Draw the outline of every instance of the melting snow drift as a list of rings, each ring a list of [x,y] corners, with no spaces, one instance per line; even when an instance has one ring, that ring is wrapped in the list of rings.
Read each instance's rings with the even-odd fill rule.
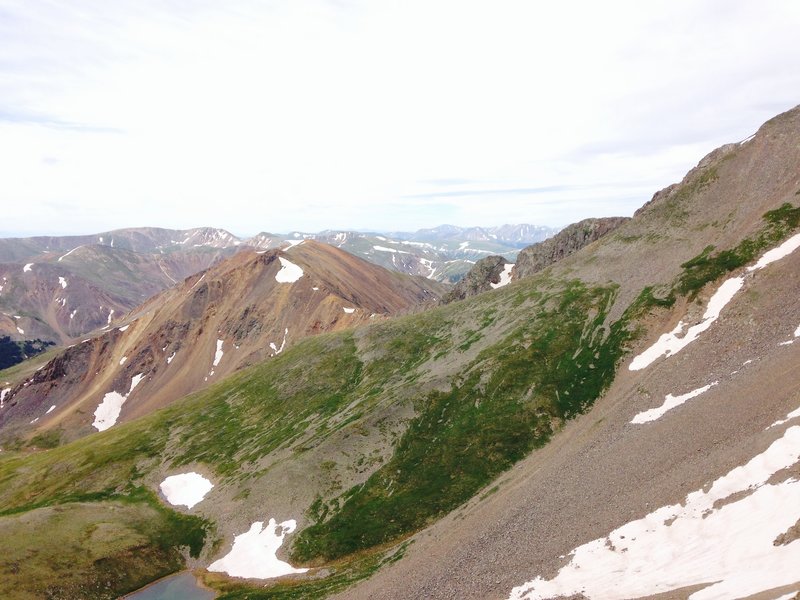
[[[218,339],[216,343],[216,349],[214,359],[211,367],[217,367],[219,364],[224,354],[223,349],[224,340]]]
[[[194,472],[180,474],[167,477],[160,485],[160,489],[170,504],[175,505],[184,505],[190,509],[204,499],[206,495],[214,486],[208,479]]]
[[[305,568],[296,569],[289,564],[277,558],[276,553],[282,544],[286,534],[294,531],[296,527],[296,520],[288,520],[277,525],[275,519],[270,519],[269,524],[263,528],[263,522],[254,522],[248,532],[235,537],[233,547],[229,553],[209,566],[208,570],[212,572],[224,572],[233,577],[267,579],[289,574],[307,572]]]
[[[275,276],[276,281],[280,283],[293,283],[300,279],[303,275],[303,270],[297,265],[280,256],[279,260],[281,264],[281,268]]]
[[[667,394],[663,404],[659,407],[642,412],[636,415],[631,421],[632,424],[641,424],[657,420],[668,411],[705,392],[712,387],[718,384],[718,380],[712,383],[679,396],[674,396],[671,394]]]
[[[114,425],[119,417],[122,406],[132,391],[140,382],[144,378],[144,374],[139,374],[132,377],[130,391],[124,395],[114,391],[107,393],[95,411],[95,419],[92,425],[99,431],[105,431]]]
[[[744,277],[734,277],[725,281],[710,299],[706,310],[700,323],[690,327],[682,337],[678,337],[686,325],[682,321],[669,333],[662,334],[655,344],[634,358],[628,368],[633,371],[643,369],[662,356],[670,356],[676,354],[695,340],[717,320],[721,311],[741,288],[744,282]]]
[[[687,495],[683,503],[661,507],[643,518],[626,523],[605,537],[589,542],[571,551],[571,561],[550,581],[539,577],[512,590],[510,600],[538,600],[581,593],[588,599],[620,600],[658,594],[696,585],[707,585],[689,596],[690,600],[713,600],[727,598],[743,598],[761,592],[796,583],[800,561],[800,542],[776,543],[777,538],[794,526],[800,516],[800,482],[792,477],[776,483],[767,483],[775,473],[793,466],[800,460],[800,426],[793,426],[762,453],[713,482],[710,487],[697,490]]]
[[[514,266],[514,263],[505,263],[503,270],[500,274],[500,278],[499,282],[495,284],[490,282],[490,286],[494,289],[499,289],[497,288],[503,287],[511,282],[511,272]]]
[[[282,352],[285,346],[286,340],[288,333],[288,328],[285,328],[283,340],[279,349],[273,341],[268,344],[273,351],[273,355],[276,356]]]

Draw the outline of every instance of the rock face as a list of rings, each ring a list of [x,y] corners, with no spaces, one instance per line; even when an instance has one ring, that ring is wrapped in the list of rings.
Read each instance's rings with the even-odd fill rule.
[[[491,283],[497,284],[500,280],[500,277],[505,265],[510,262],[501,256],[492,255],[478,261],[462,279],[457,283],[453,289],[442,298],[441,304],[446,304],[473,296],[491,289]]]
[[[529,246],[519,252],[516,263],[511,272],[511,280],[518,280],[532,275],[559,261],[618,228],[618,227],[631,219],[627,217],[613,217],[609,218],[590,218],[568,226],[553,237]],[[511,262],[500,256],[492,255],[478,261],[450,292],[442,298],[441,304],[446,304],[473,296],[499,286],[505,266]]]
[[[523,249],[519,254],[514,268],[512,272],[512,279],[516,280],[530,276],[559,261],[613,231],[631,219],[627,217],[610,217],[608,218],[590,218],[570,225],[551,238]]]

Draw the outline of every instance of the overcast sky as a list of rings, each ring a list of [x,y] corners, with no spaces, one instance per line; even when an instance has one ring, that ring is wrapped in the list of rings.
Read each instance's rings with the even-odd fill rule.
[[[523,222],[559,226],[590,216],[629,215],[657,190],[679,179],[715,146],[748,137],[765,120],[800,103],[800,1],[670,0],[582,2],[518,0],[227,0],[223,2],[200,0],[0,0],[0,235],[88,233],[129,226],[219,226],[241,235],[264,231],[339,229],[409,230],[441,224],[486,225]]]

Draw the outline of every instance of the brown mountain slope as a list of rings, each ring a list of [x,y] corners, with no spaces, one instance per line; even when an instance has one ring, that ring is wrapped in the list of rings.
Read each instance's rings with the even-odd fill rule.
[[[215,267],[197,275],[147,301],[124,319],[125,325],[71,347],[34,374],[30,380],[10,389],[5,399],[7,409],[0,414],[0,429],[5,437],[26,433],[33,429],[62,429],[67,440],[116,424],[117,418],[101,419],[94,413],[107,397],[111,403],[125,395],[120,422],[139,417],[218,380],[245,365],[274,356],[305,336],[348,328],[407,311],[438,300],[441,285],[424,279],[393,273],[330,246],[309,240],[286,251],[242,252]]]
[[[707,597],[777,598],[800,590],[800,570],[784,568],[779,582],[772,583],[755,559],[740,564],[739,581],[729,581],[717,570],[742,549],[755,545],[754,529],[769,534],[762,546],[768,565],[779,564],[776,551],[792,552],[800,512],[795,500],[776,510],[763,496],[779,489],[788,494],[797,471],[800,344],[796,335],[800,321],[800,249],[761,270],[747,271],[767,247],[728,274],[710,272],[708,283],[677,297],[673,306],[644,310],[646,330],[621,365],[615,382],[589,412],[568,423],[548,446],[531,454],[463,507],[413,538],[404,558],[337,598],[448,598],[479,599],[576,597],[585,598],[686,598],[702,588],[717,586]],[[752,140],[724,147],[710,154],[678,184],[656,194],[631,220],[610,235],[554,265],[547,277],[577,277],[589,282],[616,282],[620,289],[612,314],[617,318],[647,285],[658,295],[691,271],[681,266],[710,246],[737,254],[747,250],[744,238],[756,239],[764,226],[763,215],[787,202],[797,205],[800,189],[800,107],[767,122]],[[681,323],[701,323],[710,301],[724,281],[742,276],[742,287],[709,328],[678,354],[661,357],[642,369],[631,370],[632,360]],[[794,439],[787,466],[762,483],[733,485],[692,518],[681,507],[695,507],[717,480],[729,482],[745,476],[741,466],[753,461],[749,474],[769,463],[763,456]],[[694,396],[649,422],[638,416],[694,391]]]

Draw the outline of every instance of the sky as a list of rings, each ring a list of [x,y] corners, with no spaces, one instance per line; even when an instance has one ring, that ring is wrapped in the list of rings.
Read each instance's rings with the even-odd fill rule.
[[[765,120],[800,103],[800,3],[795,0],[624,0],[547,2],[531,0],[159,0],[0,0],[0,236],[93,233],[127,226],[222,227],[238,235],[321,229],[410,230],[447,223],[465,226],[515,223],[560,226],[591,216],[630,215],[659,189],[678,180],[714,147],[749,137]]]

